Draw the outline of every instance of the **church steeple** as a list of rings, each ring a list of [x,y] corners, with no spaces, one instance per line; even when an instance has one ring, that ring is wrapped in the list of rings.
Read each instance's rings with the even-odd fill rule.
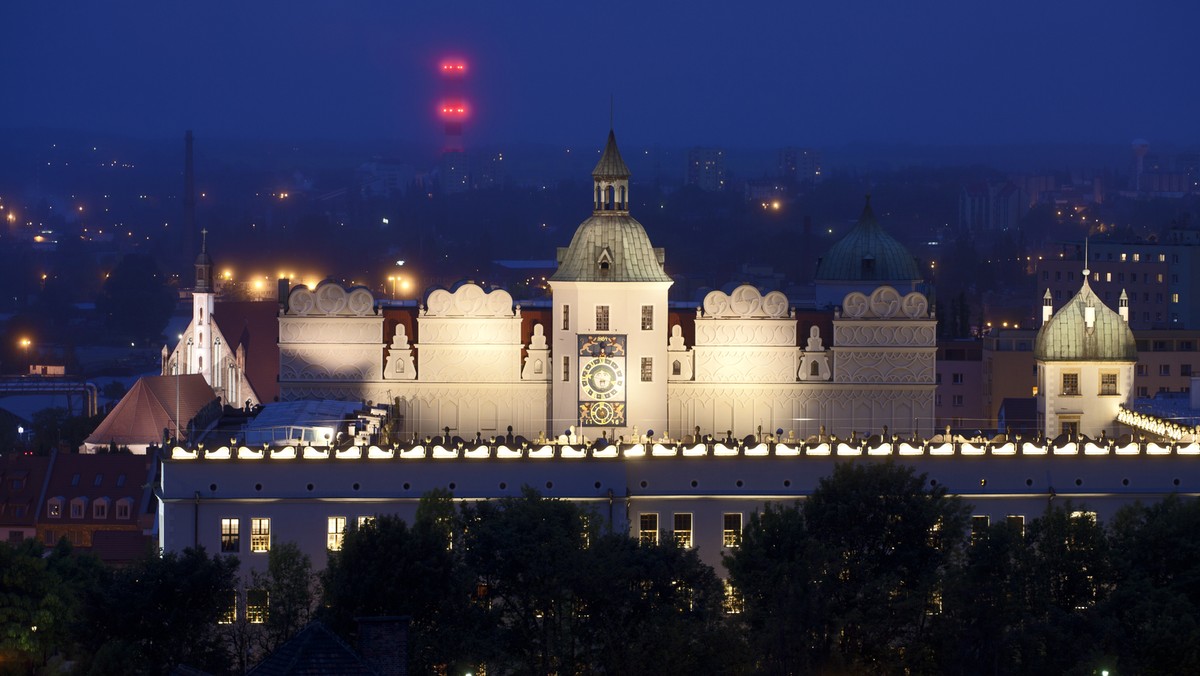
[[[592,174],[594,181],[594,211],[595,215],[612,214],[627,215],[629,211],[628,202],[628,192],[630,172],[622,158],[616,143],[614,130],[610,129],[606,147]]]
[[[194,293],[212,293],[215,289],[213,282],[213,274],[212,272],[213,264],[211,256],[207,252],[206,243],[207,229],[201,230],[202,238],[202,249],[195,262],[195,280]]]

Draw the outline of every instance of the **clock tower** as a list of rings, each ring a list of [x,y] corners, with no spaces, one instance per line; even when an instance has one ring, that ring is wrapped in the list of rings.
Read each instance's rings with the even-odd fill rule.
[[[550,433],[557,436],[570,427],[593,439],[605,432],[612,436],[630,438],[635,427],[639,434],[667,431],[667,293],[672,281],[663,270],[664,250],[653,247],[642,225],[629,214],[629,171],[620,154],[611,129],[604,152],[593,172],[593,215],[579,225],[569,246],[558,250],[558,269],[549,280],[553,294],[552,393]]]

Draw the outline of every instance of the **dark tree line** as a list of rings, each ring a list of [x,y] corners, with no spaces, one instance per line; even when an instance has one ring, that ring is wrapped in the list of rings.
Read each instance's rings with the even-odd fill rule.
[[[668,532],[650,544],[611,531],[605,519],[582,506],[527,490],[517,497],[474,503],[455,502],[448,493],[426,496],[411,524],[386,514],[350,528],[319,579],[297,546],[276,542],[265,569],[241,584],[268,591],[269,607],[263,624],[223,623],[238,585],[236,560],[193,550],[148,557],[124,569],[109,569],[61,544],[47,551],[35,542],[0,546],[0,673],[58,673],[64,660],[74,661],[76,674],[165,673],[182,664],[217,673],[241,673],[317,617],[354,644],[357,616],[410,615],[410,673],[568,674],[718,673],[722,674],[895,673],[980,674],[1172,674],[1200,672],[1200,500],[1180,498],[1127,507],[1103,525],[1081,506],[1055,502],[1033,521],[970,522],[970,508],[904,467],[890,463],[844,463],[805,502],[767,506],[751,516],[740,540],[725,557],[729,586],[692,549],[679,547]]]

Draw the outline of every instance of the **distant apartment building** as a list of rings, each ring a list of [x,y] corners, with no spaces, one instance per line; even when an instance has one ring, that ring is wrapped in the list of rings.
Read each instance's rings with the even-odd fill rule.
[[[975,340],[939,341],[937,349],[935,403],[935,432],[947,426],[964,433],[988,429],[993,426],[985,408],[983,369],[983,342]]]
[[[1189,231],[1172,231],[1163,242],[1120,242],[1094,241],[1088,244],[1089,283],[1102,301],[1115,307],[1123,290],[1127,294],[1130,326],[1135,330],[1200,328],[1200,306],[1196,302],[1200,297],[1200,248],[1195,240],[1200,233]],[[1083,252],[1081,246],[1072,246],[1059,258],[1041,261],[1037,265],[1037,282],[1039,294],[1049,289],[1056,304],[1064,302],[1077,292]]]
[[[823,180],[822,159],[821,152],[811,148],[785,147],[779,151],[778,169],[780,179],[785,183],[791,185],[813,185],[818,184]]]
[[[1011,181],[993,183],[987,182],[977,182],[964,185],[961,189],[959,203],[959,226],[962,231],[970,232],[1013,231],[1017,229],[1020,218],[1024,212],[1020,189]]]
[[[724,149],[714,148],[695,147],[688,151],[687,160],[686,185],[699,187],[702,191],[715,192],[724,190],[726,182],[725,169],[725,158]]]

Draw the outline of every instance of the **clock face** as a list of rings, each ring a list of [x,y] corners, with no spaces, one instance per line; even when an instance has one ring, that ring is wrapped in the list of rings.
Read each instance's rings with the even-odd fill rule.
[[[624,378],[620,365],[614,360],[604,356],[589,359],[584,365],[581,372],[581,382],[584,394],[590,399],[600,401],[609,400],[619,396],[623,392]]]
[[[578,336],[579,346],[579,399],[578,424],[582,426],[622,426],[626,424],[626,393],[625,386],[626,336],[617,334],[589,334]]]

